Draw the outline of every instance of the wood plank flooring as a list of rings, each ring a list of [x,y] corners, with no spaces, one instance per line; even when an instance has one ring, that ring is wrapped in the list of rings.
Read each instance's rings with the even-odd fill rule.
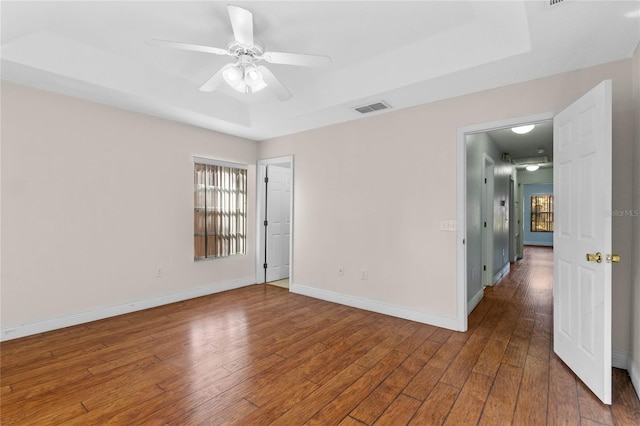
[[[512,272],[497,286],[487,289],[484,299],[469,317],[469,332],[461,333],[299,296],[279,287],[258,285],[2,343],[1,348],[1,424],[6,425],[182,424],[303,425],[545,425],[640,425],[640,404],[625,371],[613,369],[613,406],[603,405],[552,352],[552,250],[527,246],[525,259],[512,266]]]

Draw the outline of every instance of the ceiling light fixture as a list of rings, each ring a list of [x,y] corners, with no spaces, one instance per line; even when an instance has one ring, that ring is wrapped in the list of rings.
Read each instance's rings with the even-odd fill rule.
[[[251,64],[239,63],[227,66],[223,72],[223,77],[226,83],[238,92],[245,93],[254,93],[259,91],[266,87],[267,85],[264,81],[262,74],[255,65]]]
[[[514,133],[521,134],[525,134],[531,131],[535,126],[534,124],[530,124],[528,125],[520,126],[511,128],[511,129]]]
[[[541,167],[538,165],[528,165],[530,166],[526,166],[526,170],[529,171],[535,171],[539,169]]]

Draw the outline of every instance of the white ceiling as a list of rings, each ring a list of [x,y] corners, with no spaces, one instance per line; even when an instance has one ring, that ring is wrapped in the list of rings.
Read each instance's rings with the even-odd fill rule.
[[[225,86],[211,93],[199,92],[198,87],[232,58],[149,46],[144,42],[152,38],[202,44],[225,48],[232,34],[225,2],[199,2],[111,1],[55,2],[1,1],[1,78],[255,140],[278,136],[364,117],[351,108],[384,99],[394,110],[630,57],[640,40],[640,1],[586,1],[566,0],[550,8],[547,1],[456,1],[252,1],[230,2],[254,12],[255,36],[263,42],[267,50],[332,56],[333,64],[328,70],[266,64],[293,94],[293,99],[282,103],[266,90],[246,96]]]

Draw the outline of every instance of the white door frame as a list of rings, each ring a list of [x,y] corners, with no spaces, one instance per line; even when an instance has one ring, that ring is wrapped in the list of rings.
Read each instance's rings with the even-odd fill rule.
[[[495,232],[494,227],[494,205],[495,183],[494,177],[495,169],[495,161],[487,153],[483,153],[482,158],[481,178],[484,182],[482,187],[481,210],[481,221],[486,222],[486,226],[481,226],[482,267],[481,276],[481,286],[489,286],[493,285],[494,269],[494,246],[493,241]]]
[[[512,175],[509,180],[509,199],[508,203],[509,209],[508,217],[509,247],[509,262],[514,262],[517,256],[516,241],[516,227],[518,226],[518,222],[516,218],[515,205],[516,207],[515,196],[515,182]]]
[[[520,125],[538,122],[548,121],[553,119],[557,112],[556,110],[533,115],[509,118],[457,128],[457,160],[456,175],[457,179],[456,188],[456,217],[457,227],[456,258],[456,290],[457,298],[456,321],[458,331],[466,331],[468,327],[467,296],[467,268],[466,245],[467,238],[466,221],[466,213],[467,209],[466,202],[466,135],[476,133],[482,133],[494,130],[513,127]]]
[[[292,170],[290,208],[290,222],[289,263],[289,280],[290,286],[294,283],[293,270],[293,253],[294,211],[294,182],[295,178],[294,161],[294,156],[286,156],[282,157],[258,160],[256,173],[257,179],[256,186],[257,200],[256,207],[257,211],[256,218],[256,283],[265,283],[265,274],[263,266],[265,257],[265,244],[266,238],[264,226],[265,204],[265,199],[266,195],[264,183],[264,179],[266,176],[266,170],[268,165],[276,165],[289,164]]]

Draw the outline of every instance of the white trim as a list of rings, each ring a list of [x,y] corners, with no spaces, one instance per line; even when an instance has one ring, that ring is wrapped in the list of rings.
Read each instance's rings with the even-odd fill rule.
[[[256,280],[258,283],[262,283],[266,282],[266,273],[263,267],[265,256],[265,229],[263,224],[265,207],[264,203],[265,193],[264,180],[266,176],[266,168],[267,164],[263,164],[259,160],[257,164],[256,177],[257,180],[256,185],[256,251],[255,268]]]
[[[457,128],[457,145],[456,149],[457,155],[456,176],[457,230],[456,283],[457,306],[456,317],[457,331],[467,331],[467,285],[466,230],[466,134],[485,132],[491,130],[512,127],[519,124],[533,123],[551,120],[556,114],[556,110],[528,116],[509,118]]]
[[[471,313],[480,302],[483,298],[484,294],[484,287],[479,290],[467,304],[467,313]]]
[[[255,275],[221,283],[212,284],[194,289],[153,298],[98,309],[91,311],[73,314],[61,317],[14,326],[0,329],[0,342],[36,334],[98,320],[164,305],[251,285],[256,283]]]
[[[640,400],[640,369],[636,367],[634,360],[629,355],[628,360],[629,366],[627,370],[629,374],[637,396]]]
[[[264,216],[264,200],[265,194],[263,182],[266,175],[266,165],[290,164],[292,176],[291,183],[290,217],[289,274],[289,282],[293,283],[293,258],[294,236],[294,204],[295,172],[294,155],[288,156],[258,160],[256,175],[257,180],[256,185],[256,195],[257,199],[256,206],[256,224],[257,228],[256,249],[256,282],[261,283],[265,283],[265,275],[263,266],[265,255],[265,247]]]
[[[426,312],[389,304],[377,301],[315,288],[299,284],[290,284],[290,291],[294,293],[314,298],[370,311],[392,316],[449,329],[457,330],[457,323],[456,318],[450,318]]]
[[[484,183],[482,187],[481,206],[481,221],[485,222],[485,226],[481,228],[481,243],[482,261],[481,286],[492,286],[495,282],[493,272],[493,267],[494,259],[493,252],[495,232],[494,225],[494,207],[493,202],[495,195],[495,170],[496,164],[492,157],[485,152],[482,156],[481,174],[481,178]],[[487,172],[490,168],[490,173]]]
[[[494,285],[497,283],[503,278],[510,272],[510,264],[508,261],[505,266],[495,275],[494,276],[492,281],[492,285]]]
[[[620,352],[613,350],[612,353],[612,367],[621,369],[628,370],[630,357],[628,353]]]
[[[271,165],[276,165],[281,164],[290,163],[293,168],[294,156],[292,155],[288,155],[290,156],[285,156],[258,160],[258,164]]]
[[[465,128],[457,128],[457,142],[456,203],[457,207],[456,216],[457,227],[456,244],[456,284],[457,304],[456,314],[457,330],[465,332],[468,327],[468,313],[471,312],[468,308],[467,299],[467,233],[466,180],[466,145]]]
[[[246,164],[227,161],[219,160],[203,157],[193,156],[193,161],[194,163],[210,165],[222,167],[236,168],[246,170],[248,169],[248,165]]]
[[[622,352],[612,351],[612,367],[626,370],[630,377],[635,393],[640,400],[640,369],[636,365],[630,353],[626,353]]]

